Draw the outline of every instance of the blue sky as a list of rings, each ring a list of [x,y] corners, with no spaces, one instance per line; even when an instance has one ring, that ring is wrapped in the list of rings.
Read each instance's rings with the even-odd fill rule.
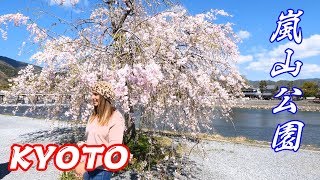
[[[294,0],[284,0],[280,1],[272,0],[262,0],[258,1],[248,0],[204,0],[200,1],[192,0],[182,0],[180,2],[192,15],[209,11],[211,9],[223,9],[234,17],[221,17],[215,23],[221,23],[230,22],[234,24],[233,29],[242,38],[242,42],[238,44],[240,53],[240,57],[238,65],[240,71],[248,80],[261,80],[266,79],[271,80],[290,79],[288,80],[311,78],[320,78],[320,28],[318,8],[320,5],[320,1],[316,1],[306,0],[302,1]],[[74,8],[70,6],[59,6],[54,3],[54,0],[2,0],[0,3],[0,15],[19,12],[28,15],[37,21],[40,25],[47,26],[52,26],[51,30],[56,31],[62,29],[52,25],[53,20],[48,15],[36,13],[42,10],[55,14],[60,17],[68,19],[74,19],[88,14],[93,7],[94,1],[84,0],[80,0],[80,4]],[[292,9],[296,12],[299,8],[305,12],[300,18],[301,20],[298,26],[302,28],[303,39],[302,43],[298,45],[287,39],[277,42],[270,43],[269,39],[272,33],[277,27],[276,21],[281,12],[287,13],[287,9]],[[29,57],[36,51],[35,46],[28,44],[23,48],[22,55],[18,55],[23,41],[28,41],[28,36],[24,28],[9,26],[8,40],[0,40],[0,55],[5,56],[22,61],[29,62]],[[304,63],[301,69],[301,73],[295,78],[288,74],[284,74],[280,75],[275,78],[271,78],[269,74],[272,67],[273,63],[277,61],[284,62],[286,55],[284,51],[287,48],[291,48],[295,52],[292,56],[292,63],[298,59]]]

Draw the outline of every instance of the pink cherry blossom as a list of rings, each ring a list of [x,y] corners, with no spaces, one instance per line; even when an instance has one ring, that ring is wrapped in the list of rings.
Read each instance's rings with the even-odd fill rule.
[[[90,104],[90,89],[97,80],[104,80],[110,82],[115,90],[117,100],[115,105],[127,114],[137,111],[141,112],[141,125],[152,128],[158,127],[158,121],[171,129],[198,131],[202,128],[210,129],[212,119],[218,110],[225,116],[229,116],[234,99],[242,95],[241,89],[244,85],[244,81],[235,65],[235,60],[239,54],[237,46],[238,40],[233,32],[231,23],[223,24],[215,24],[214,21],[219,15],[232,16],[222,10],[213,10],[209,12],[192,16],[183,7],[177,7],[154,14],[148,13],[144,6],[138,2],[130,6],[124,1],[117,1],[118,5],[111,9],[105,4],[92,11],[91,15],[84,21],[86,25],[79,29],[75,36],[59,35],[48,38],[46,30],[21,14],[0,15],[0,32],[2,36],[7,37],[6,27],[10,21],[19,26],[25,25],[33,38],[33,42],[41,44],[41,48],[30,58],[43,68],[40,73],[36,73],[31,66],[21,70],[18,77],[13,79],[11,95],[26,94],[51,94],[55,101],[56,113],[62,105],[67,105],[68,111],[64,113],[74,119],[86,119],[89,115],[92,108]],[[69,1],[74,5],[79,1]]]

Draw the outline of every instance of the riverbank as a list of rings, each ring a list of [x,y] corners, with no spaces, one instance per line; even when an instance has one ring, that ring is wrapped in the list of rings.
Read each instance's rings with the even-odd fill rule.
[[[266,109],[273,110],[271,109],[277,106],[281,103],[281,100],[266,100],[248,99],[244,99],[240,100],[241,99],[237,100],[233,108],[238,108],[257,109]],[[299,111],[307,111],[320,112],[320,103],[315,103],[311,101],[313,100],[301,100],[297,101],[293,101],[297,106]]]
[[[218,134],[212,134],[198,133],[195,135],[188,133],[178,133],[171,131],[162,131],[156,133],[162,136],[173,137],[181,139],[185,139],[189,140],[193,142],[203,142],[208,141],[206,142],[212,141],[224,143],[231,143],[244,145],[249,146],[266,148],[270,148],[270,143],[272,142],[264,141],[260,141],[247,138],[242,136],[234,137],[225,137]],[[312,145],[306,145],[302,144],[299,149],[315,151],[319,151],[320,153],[320,148],[316,146]],[[150,130],[142,129],[143,131],[147,132]]]
[[[242,137],[231,138],[227,138],[216,135],[199,134],[198,136],[193,136],[186,134],[179,134],[164,131],[159,134],[162,136],[167,136],[173,138],[175,142],[183,144],[183,156],[189,159],[183,165],[174,175],[176,179],[274,179],[283,178],[284,173],[286,179],[320,179],[320,166],[317,165],[320,161],[320,152],[318,151],[302,147],[298,152],[284,151],[275,154],[267,142],[252,141]],[[51,161],[47,170],[43,172],[36,171],[34,165],[26,172],[20,171],[10,172],[6,171],[10,153],[10,146],[14,143],[41,143],[45,144],[52,143],[62,143],[73,138],[73,141],[77,141],[73,135],[77,133],[71,127],[74,126],[64,122],[54,121],[48,121],[24,117],[0,115],[0,135],[1,139],[0,144],[0,162],[1,170],[0,179],[58,179],[61,173],[55,168]],[[130,179],[130,174],[115,177],[114,179],[122,179],[120,178]],[[84,132],[84,127],[80,125],[75,129]],[[190,169],[185,173],[178,173],[182,169]]]

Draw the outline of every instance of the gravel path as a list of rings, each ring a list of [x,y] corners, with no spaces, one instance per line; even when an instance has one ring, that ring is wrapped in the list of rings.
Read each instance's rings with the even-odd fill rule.
[[[213,179],[226,180],[238,179],[243,180],[257,179],[266,180],[270,179],[271,180],[277,179],[318,180],[320,179],[320,152],[318,151],[303,150],[301,149],[297,152],[287,151],[283,151],[276,153],[269,147],[259,147],[241,144],[237,144],[225,142],[206,141],[198,145],[190,155],[191,160],[197,162],[198,166],[201,170],[196,176],[196,178],[209,180]]]
[[[203,141],[194,148],[190,156],[190,160],[193,161],[192,166],[185,166],[185,168],[190,168],[196,172],[190,179],[203,179],[207,180],[218,179],[225,179],[229,180],[236,179],[264,179],[309,179],[320,180],[320,152],[300,149],[297,153],[289,151],[283,151],[275,154],[270,147],[261,147],[224,142],[207,141]],[[7,168],[10,152],[10,146],[14,143],[49,143],[54,142],[51,137],[56,137],[66,132],[57,132],[51,133],[53,128],[58,126],[61,127],[61,123],[54,123],[43,120],[34,119],[25,117],[20,117],[0,115],[0,179],[9,180],[35,180],[39,179],[54,180],[58,179],[60,172],[51,164],[47,170],[43,172],[36,171],[34,166],[27,172],[20,171],[8,172]],[[188,142],[188,146],[191,147],[195,144]],[[179,179],[188,179],[184,177],[175,177]]]

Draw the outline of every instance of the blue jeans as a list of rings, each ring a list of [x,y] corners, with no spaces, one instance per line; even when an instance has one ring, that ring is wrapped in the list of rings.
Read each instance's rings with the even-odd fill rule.
[[[89,171],[88,173],[88,171],[84,173],[83,178],[85,180],[110,180],[111,176],[112,176],[112,172],[107,171],[102,169],[96,169],[93,171]]]

